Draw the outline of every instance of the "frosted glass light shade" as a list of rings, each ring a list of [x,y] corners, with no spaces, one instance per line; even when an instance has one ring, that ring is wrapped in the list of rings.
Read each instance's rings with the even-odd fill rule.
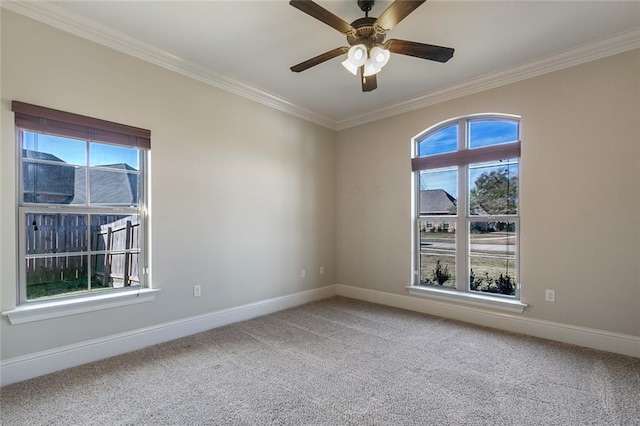
[[[346,60],[342,62],[342,65],[350,72],[354,75],[357,75],[357,72],[359,67],[355,65],[347,58]]]
[[[388,62],[390,57],[390,52],[387,50],[379,46],[374,46],[370,51],[370,57],[373,61],[376,67],[380,69],[385,66]]]
[[[367,77],[378,73],[381,69],[380,67],[376,66],[375,62],[371,59],[369,59],[365,62],[363,76]]]
[[[367,50],[365,45],[359,44],[360,45],[355,45],[350,48],[348,52],[348,59],[352,64],[356,66],[360,66],[364,64],[367,59]]]
[[[367,51],[366,46],[361,44],[359,45],[354,45],[349,49],[347,59],[341,63],[348,71],[355,75],[356,75],[359,68],[361,66],[367,61]]]

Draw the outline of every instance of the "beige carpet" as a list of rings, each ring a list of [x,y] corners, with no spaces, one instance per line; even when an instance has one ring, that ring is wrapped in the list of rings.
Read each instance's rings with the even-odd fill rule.
[[[640,425],[640,360],[497,331],[377,305],[337,297],[184,338],[131,353],[4,387],[0,392],[2,425],[261,425],[265,424],[316,425]]]

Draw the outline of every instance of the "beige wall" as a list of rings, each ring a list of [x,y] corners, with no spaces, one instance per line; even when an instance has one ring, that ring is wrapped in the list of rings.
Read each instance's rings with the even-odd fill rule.
[[[640,336],[640,140],[638,128],[640,121],[640,52],[636,50],[597,61],[339,132],[338,137],[338,215],[338,283],[403,295],[410,280],[411,230],[410,138],[439,121],[469,114],[493,112],[521,115],[522,148],[521,169],[521,262],[522,300],[530,305],[523,315],[528,317]],[[555,289],[557,302],[544,302],[544,289]]]
[[[152,133],[152,262],[153,286],[162,290],[154,302],[14,326],[3,316],[0,328],[3,359],[136,329],[336,283],[335,249],[335,132],[62,32],[5,10],[2,14],[2,116],[0,224],[1,240],[0,284],[3,310],[12,308],[15,302],[16,269],[15,248],[15,148],[10,100],[18,100],[150,129]],[[202,284],[202,298],[192,298],[192,285]],[[307,278],[300,279],[300,268],[308,270]],[[319,266],[325,265],[325,275],[319,276]]]

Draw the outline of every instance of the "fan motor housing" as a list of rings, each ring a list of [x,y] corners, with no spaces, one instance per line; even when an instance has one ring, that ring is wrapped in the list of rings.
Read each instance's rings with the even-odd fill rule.
[[[350,46],[358,44],[364,44],[370,48],[374,45],[381,44],[384,40],[386,34],[378,32],[374,29],[374,24],[378,18],[370,17],[364,17],[355,20],[351,24],[352,27],[356,29],[355,35],[347,34],[347,41]]]

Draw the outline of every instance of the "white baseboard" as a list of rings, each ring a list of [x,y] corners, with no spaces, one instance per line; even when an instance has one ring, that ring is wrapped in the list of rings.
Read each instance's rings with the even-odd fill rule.
[[[493,328],[581,346],[640,358],[640,337],[560,323],[529,318],[504,312],[496,312],[479,308],[418,297],[394,294],[361,288],[337,284],[337,294],[346,297],[443,317]]]
[[[336,285],[330,285],[325,287],[260,301],[232,308],[196,316],[114,335],[5,360],[0,365],[0,386],[3,386],[79,365],[122,354],[218,327],[272,313],[336,295]]]

